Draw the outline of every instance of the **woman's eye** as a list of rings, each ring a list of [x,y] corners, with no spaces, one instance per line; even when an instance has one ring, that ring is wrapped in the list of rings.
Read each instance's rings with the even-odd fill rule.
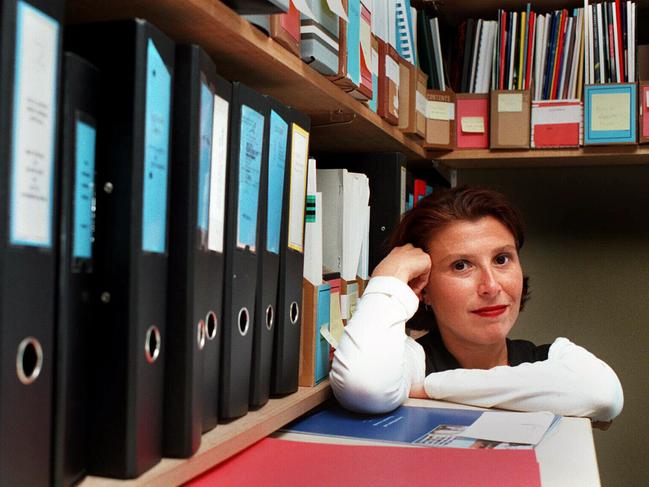
[[[462,260],[454,263],[453,264],[453,269],[458,271],[462,271],[467,269],[468,267],[468,262],[463,260]]]
[[[511,259],[511,257],[507,254],[500,254],[495,258],[495,262],[500,265],[503,265],[508,263]]]

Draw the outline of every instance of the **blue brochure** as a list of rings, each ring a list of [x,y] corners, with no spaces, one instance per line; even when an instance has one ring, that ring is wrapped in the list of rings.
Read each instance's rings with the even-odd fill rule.
[[[407,406],[401,406],[390,413],[375,415],[358,414],[345,410],[332,400],[322,408],[295,421],[284,428],[286,432],[359,439],[392,443],[411,444],[432,447],[517,449],[529,449],[534,445],[528,444],[486,440],[462,436],[463,432],[481,417],[484,411],[476,410]],[[547,431],[559,422],[560,416],[556,416]]]

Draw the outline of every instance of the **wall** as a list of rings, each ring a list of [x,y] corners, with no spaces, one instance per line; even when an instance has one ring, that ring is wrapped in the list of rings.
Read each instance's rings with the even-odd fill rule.
[[[508,195],[523,212],[526,222],[526,242],[521,254],[525,273],[530,276],[532,297],[511,335],[516,338],[526,338],[539,343],[548,343],[558,336],[565,336],[588,349],[611,365],[620,377],[625,393],[625,409],[607,432],[594,431],[602,486],[645,486],[649,475],[649,273],[649,167],[604,167],[491,170],[463,170],[458,173],[458,182],[496,187]]]

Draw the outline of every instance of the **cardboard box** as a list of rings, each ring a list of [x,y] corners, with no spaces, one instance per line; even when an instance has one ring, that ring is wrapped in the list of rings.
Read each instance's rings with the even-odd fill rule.
[[[435,90],[428,90],[426,97],[427,101],[426,112],[426,136],[423,147],[427,149],[435,148],[446,149],[451,149],[455,147],[455,94],[450,90],[443,91]]]
[[[530,90],[492,90],[490,96],[490,149],[528,149],[530,145],[530,115],[531,109],[530,98]]]
[[[633,83],[614,83],[608,84],[585,85],[584,90],[584,145],[636,144],[637,140],[637,85]]]

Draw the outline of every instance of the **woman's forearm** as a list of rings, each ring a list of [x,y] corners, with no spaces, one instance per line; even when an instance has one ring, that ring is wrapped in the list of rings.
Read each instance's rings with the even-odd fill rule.
[[[390,277],[376,277],[371,280],[358,304],[353,317],[349,320],[334,356],[330,377],[330,381],[335,396],[342,405],[351,410],[368,413],[380,413],[390,411],[402,404],[408,396],[413,381],[421,383],[424,377],[424,363],[423,350],[405,334],[405,323],[417,309],[418,299],[405,283]]]
[[[576,345],[564,338],[558,338],[551,346],[547,360],[511,367],[503,366],[487,370],[459,369],[430,374],[423,382],[427,395],[432,398],[485,407],[496,407],[524,411],[548,410],[561,415],[586,417],[607,422],[620,414],[623,406],[623,394],[621,385],[614,371],[605,363],[583,348]]]

